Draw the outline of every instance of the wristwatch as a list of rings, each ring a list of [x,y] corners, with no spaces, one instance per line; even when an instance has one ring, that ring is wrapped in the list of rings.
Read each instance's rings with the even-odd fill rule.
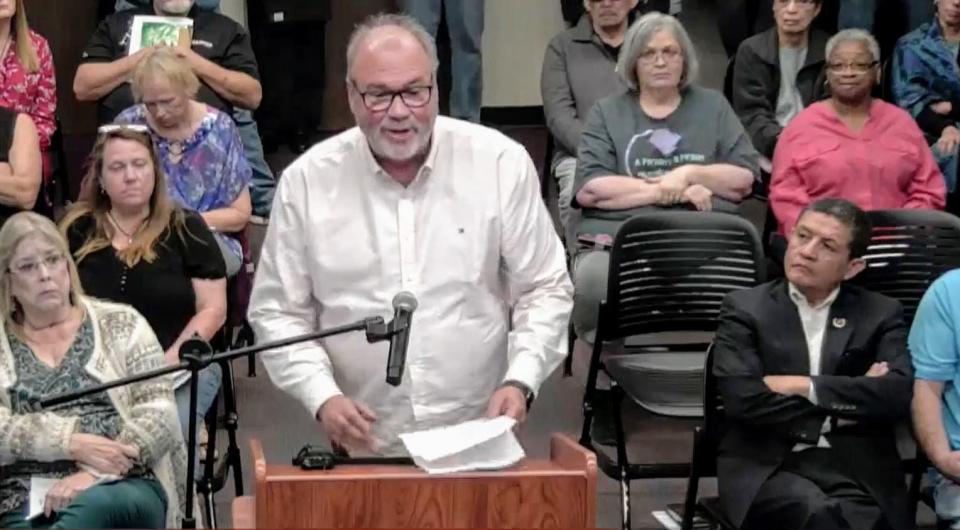
[[[526,404],[527,411],[530,409],[535,396],[533,390],[525,384],[521,382],[514,380],[507,380],[500,386],[503,387],[509,386],[520,390],[524,397]]]

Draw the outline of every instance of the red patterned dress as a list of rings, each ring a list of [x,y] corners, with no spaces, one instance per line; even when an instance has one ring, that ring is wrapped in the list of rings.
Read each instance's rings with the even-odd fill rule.
[[[0,106],[22,113],[29,114],[38,129],[40,146],[43,153],[43,171],[45,179],[49,174],[50,164],[48,152],[52,136],[56,129],[55,115],[57,102],[56,83],[53,60],[49,45],[44,37],[31,30],[29,35],[39,60],[39,69],[33,73],[28,73],[21,64],[16,55],[13,40],[0,60]]]

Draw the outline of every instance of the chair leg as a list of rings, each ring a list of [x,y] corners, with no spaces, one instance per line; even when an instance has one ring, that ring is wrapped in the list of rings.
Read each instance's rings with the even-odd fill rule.
[[[626,437],[621,415],[622,391],[614,381],[611,388],[610,397],[612,401],[614,422],[617,444],[617,460],[621,498],[621,530],[629,530],[631,526],[631,508],[630,491],[629,462],[626,450]]]
[[[584,420],[581,433],[580,444],[586,447],[590,447],[591,441],[590,428],[598,402],[602,398],[601,394],[606,394],[606,391],[601,392],[596,387],[596,383],[600,368],[600,357],[602,350],[602,341],[598,335],[593,346],[590,365],[588,372],[585,391],[583,401]]]
[[[681,530],[692,530],[693,526],[693,521],[696,509],[700,474],[701,446],[703,442],[703,431],[701,427],[697,427],[694,432],[694,442],[691,463],[690,474],[685,495],[681,526]]]
[[[571,322],[568,327],[568,351],[563,366],[563,376],[568,377],[572,376],[573,359],[576,336],[575,330],[572,321]]]
[[[920,494],[921,484],[923,476],[926,472],[926,459],[922,452],[922,450],[918,448],[910,480],[909,489],[909,501],[912,514],[911,520],[916,520],[916,515],[917,507],[920,501]]]

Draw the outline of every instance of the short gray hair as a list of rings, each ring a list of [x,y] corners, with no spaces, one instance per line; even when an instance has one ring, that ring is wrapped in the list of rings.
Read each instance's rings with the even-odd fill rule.
[[[644,15],[634,22],[627,31],[618,59],[616,69],[623,81],[634,91],[640,91],[640,85],[636,70],[636,65],[640,55],[644,51],[655,34],[660,31],[665,30],[671,33],[680,45],[683,59],[683,71],[679,88],[684,89],[691,85],[696,81],[699,71],[699,62],[695,48],[686,30],[676,18],[670,15],[653,12]]]
[[[839,32],[829,39],[826,45],[825,52],[825,56],[829,59],[836,47],[843,43],[854,42],[864,45],[872,55],[873,61],[879,62],[881,60],[880,47],[875,37],[865,30],[853,28],[855,29],[846,29]]]
[[[435,40],[414,18],[404,14],[384,13],[378,13],[368,17],[354,29],[349,39],[347,49],[347,74],[348,80],[360,45],[373,31],[385,27],[397,27],[406,31],[418,41],[428,56],[431,63],[432,73],[436,74],[439,64]]]

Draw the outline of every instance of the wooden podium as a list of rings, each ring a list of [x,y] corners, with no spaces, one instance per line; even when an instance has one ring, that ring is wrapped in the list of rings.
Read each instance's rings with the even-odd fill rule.
[[[293,465],[267,465],[259,440],[251,440],[255,474],[255,496],[238,497],[233,503],[233,528],[585,528],[595,527],[597,465],[595,455],[564,435],[555,433],[551,438],[551,456],[550,460],[526,459],[511,468],[494,472],[471,472],[431,476],[415,467],[393,466],[341,466],[329,471],[305,471]]]

